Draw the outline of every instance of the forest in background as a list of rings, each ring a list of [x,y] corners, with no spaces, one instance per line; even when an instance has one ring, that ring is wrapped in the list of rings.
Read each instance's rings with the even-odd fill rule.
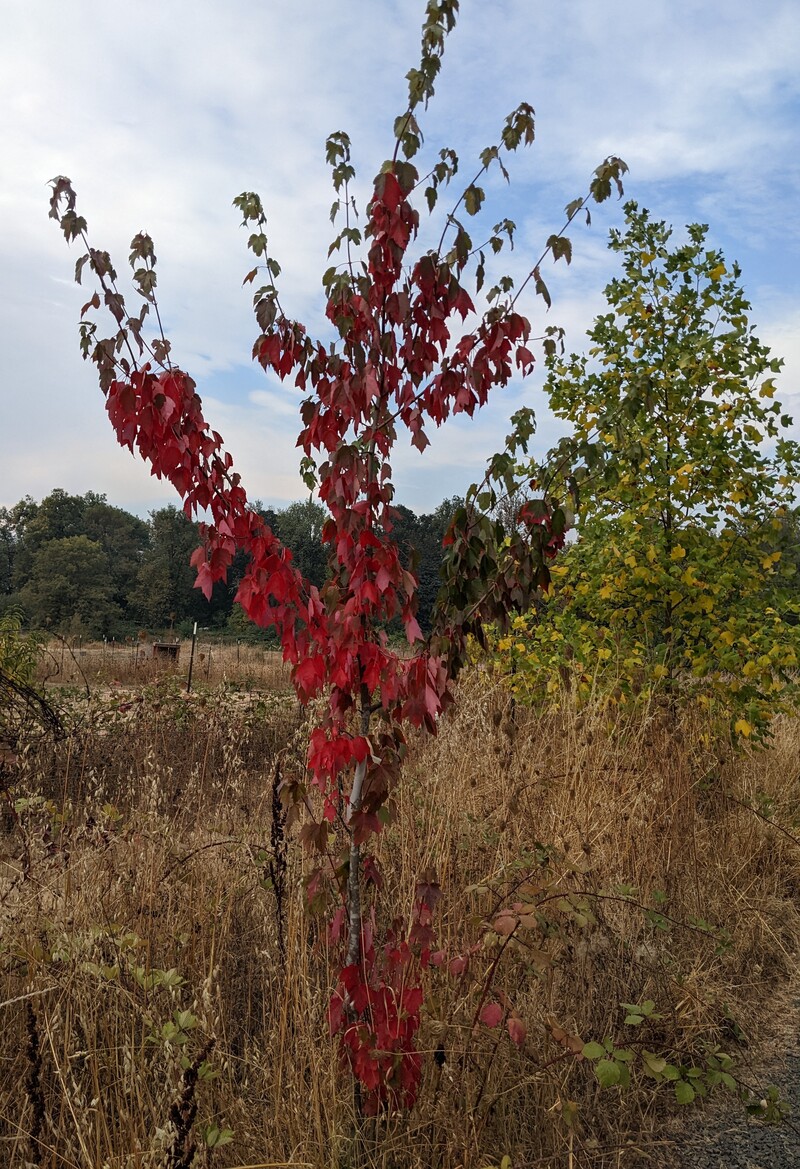
[[[200,542],[198,526],[173,505],[153,510],[146,520],[108,503],[105,494],[72,495],[57,487],[38,504],[29,495],[11,507],[0,507],[0,613],[18,609],[30,626],[72,636],[121,638],[145,629],[152,633],[169,629],[188,635],[195,620],[200,626],[261,640],[272,635],[256,628],[233,601],[247,560],[239,553],[225,582],[216,582],[210,601],[194,586],[196,575],[189,558]],[[399,504],[395,533],[406,566],[412,566],[420,579],[418,620],[427,632],[438,588],[443,536],[460,499],[444,500],[431,514],[419,515]],[[326,576],[327,551],[320,538],[326,511],[311,498],[277,510],[255,506],[284,544],[291,549],[302,575],[320,588]]]

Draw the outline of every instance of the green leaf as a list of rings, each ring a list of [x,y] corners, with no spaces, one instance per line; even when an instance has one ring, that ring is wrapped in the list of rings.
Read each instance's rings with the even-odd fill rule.
[[[604,1058],[606,1054],[605,1048],[599,1043],[593,1041],[585,1044],[582,1050],[582,1055],[587,1059],[594,1061]]]
[[[532,272],[536,293],[543,298],[548,308],[551,308],[551,298],[548,290],[541,276],[538,266]]]
[[[554,262],[563,257],[569,266],[572,258],[572,246],[571,242],[568,238],[563,236],[551,235],[547,242],[547,247],[552,251]]]
[[[694,1087],[689,1083],[683,1080],[677,1080],[674,1089],[677,1103],[683,1105],[689,1104],[693,1102],[696,1095]]]
[[[620,1065],[616,1061],[608,1059],[602,1059],[595,1066],[595,1075],[597,1080],[601,1087],[606,1088],[614,1086],[619,1083],[621,1075]]]
[[[464,196],[465,209],[469,215],[473,216],[478,213],[485,198],[485,194],[483,190],[472,183],[465,191]]]

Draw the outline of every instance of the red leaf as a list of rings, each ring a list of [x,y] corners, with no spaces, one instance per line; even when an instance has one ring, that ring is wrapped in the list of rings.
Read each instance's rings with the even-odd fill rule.
[[[409,614],[404,621],[406,633],[409,643],[416,641],[420,641],[424,640],[424,636],[417,620],[415,616]]]
[[[525,1024],[516,1014],[512,1014],[507,1021],[507,1026],[509,1035],[512,1041],[516,1046],[520,1047],[524,1044],[527,1034],[527,1029]]]
[[[495,932],[506,937],[511,935],[517,927],[518,921],[516,914],[508,910],[503,910],[497,916],[492,923],[492,927]]]
[[[486,1026],[490,1028],[496,1028],[502,1020],[503,1016],[503,1009],[497,1002],[491,1002],[485,1004],[480,1013],[479,1019]]]

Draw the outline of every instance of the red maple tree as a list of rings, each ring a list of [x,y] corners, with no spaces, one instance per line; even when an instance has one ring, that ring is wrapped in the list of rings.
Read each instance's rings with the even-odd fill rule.
[[[220,435],[207,424],[193,378],[174,365],[157,310],[154,244],[144,233],[132,240],[130,262],[142,305],[138,314],[129,316],[110,257],[90,245],[70,180],[53,179],[51,210],[69,242],[78,238],[86,248],[76,264],[76,280],[87,263],[100,285],[81,313],[81,351],[95,363],[117,440],[149,462],[153,474],[174,484],[189,517],[203,513],[202,544],[193,557],[198,585],[208,596],[215,581],[225,579],[237,550],[246,552],[249,564],[235,597],[256,624],[276,630],[301,703],[326,694],[326,714],[310,734],[307,762],[309,779],[322,796],[322,817],[304,835],[324,856],[334,823],[346,831],[347,852],[336,872],[342,898],[343,961],[329,1016],[370,1112],[384,1105],[411,1105],[416,1097],[422,1063],[414,1047],[422,1000],[419,974],[432,958],[435,878],[420,881],[410,933],[397,922],[378,946],[362,911],[363,875],[380,880],[374,860],[364,866],[363,846],[382,826],[389,795],[398,781],[409,726],[435,732],[471,634],[528,608],[536,590],[548,584],[548,564],[562,545],[570,514],[556,499],[528,502],[507,532],[490,514],[500,495],[514,488],[515,447],[524,446],[532,424],[528,412],[519,413],[509,448],[491,460],[486,478],[455,517],[446,541],[447,584],[442,593],[433,634],[426,640],[415,617],[417,579],[403,564],[392,536],[394,518],[391,455],[402,431],[421,452],[428,445],[426,427],[484,406],[491,391],[532,370],[532,326],[516,305],[527,282],[550,304],[538,262],[516,293],[508,276],[488,291],[479,314],[466,282],[481,296],[487,260],[513,242],[514,225],[506,219],[476,248],[458,215],[476,215],[484,200],[481,178],[511,152],[534,141],[534,110],[524,103],[506,119],[498,144],[482,151],[479,170],[447,214],[438,246],[408,260],[420,226],[419,196],[431,212],[459,167],[455,153],[446,149],[422,178],[412,161],[422,142],[416,113],[432,96],[446,35],[454,26],[458,0],[429,0],[419,68],[410,70],[408,107],[396,121],[394,151],[375,179],[363,234],[354,223],[349,139],[342,132],[328,138],[327,153],[344,226],[330,250],[346,249],[345,261],[328,269],[323,279],[334,342],[317,341],[282,309],[275,281],[281,269],[269,253],[263,206],[254,192],[236,198],[258,263],[245,281],[267,274],[253,301],[260,331],[253,348],[254,359],[305,394],[300,407],[302,471],[330,514],[321,535],[330,552],[328,581],[320,591],[300,577],[290,554],[251,506]],[[626,167],[619,159],[609,158],[595,171],[588,194],[567,206],[567,224],[591,201],[605,200]],[[100,338],[88,313],[104,305],[117,324],[111,336]],[[544,253],[570,260],[570,245],[562,231],[549,239]],[[404,626],[407,645],[398,652],[385,629],[397,617]],[[143,324],[152,308],[161,335],[146,341]]]

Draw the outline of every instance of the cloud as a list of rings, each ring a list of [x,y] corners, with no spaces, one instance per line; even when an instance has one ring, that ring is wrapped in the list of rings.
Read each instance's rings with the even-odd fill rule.
[[[368,179],[387,153],[393,118],[404,106],[405,73],[418,54],[422,1],[354,0],[345,7],[304,0],[273,0],[267,5],[149,0],[128,7],[92,0],[71,7],[45,0],[9,6],[0,50],[3,176],[0,209],[0,503],[54,488],[106,491],[113,502],[142,509],[164,501],[165,490],[113,444],[91,370],[76,356],[75,322],[87,292],[68,283],[75,258],[46,217],[46,180],[61,172],[72,176],[96,244],[112,252],[122,279],[130,236],[144,227],[154,238],[159,259],[159,293],[165,324],[179,361],[192,372],[254,495],[278,502],[300,495],[292,397],[247,366],[256,329],[243,276],[252,265],[231,199],[245,188],[264,195],[271,248],[282,265],[281,296],[292,312],[326,337],[320,282],[332,229],[328,217],[332,196],[323,150],[326,134],[341,127],[351,131],[360,207],[369,195]],[[764,0],[757,13],[742,0],[711,7],[699,1],[488,0],[463,6],[424,125],[429,158],[445,142],[458,148],[465,178],[480,149],[496,139],[507,113],[524,98],[537,110],[537,145],[513,160],[511,188],[497,179],[487,184],[486,225],[508,213],[519,226],[508,269],[520,283],[570,198],[582,192],[592,168],[611,151],[631,164],[628,193],[674,224],[708,220],[714,244],[741,260],[760,333],[789,348],[787,371],[795,369],[800,216],[796,203],[800,129],[800,11],[791,0]],[[477,476],[507,430],[508,411],[524,394],[521,386],[499,398],[472,427],[465,420],[440,431],[426,455],[397,451],[398,499],[426,508]],[[535,322],[567,325],[569,346],[579,349],[612,269],[605,243],[607,228],[622,221],[618,203],[596,210],[592,230],[574,229],[574,263],[543,268],[555,302],[548,317],[532,294],[523,299]]]

